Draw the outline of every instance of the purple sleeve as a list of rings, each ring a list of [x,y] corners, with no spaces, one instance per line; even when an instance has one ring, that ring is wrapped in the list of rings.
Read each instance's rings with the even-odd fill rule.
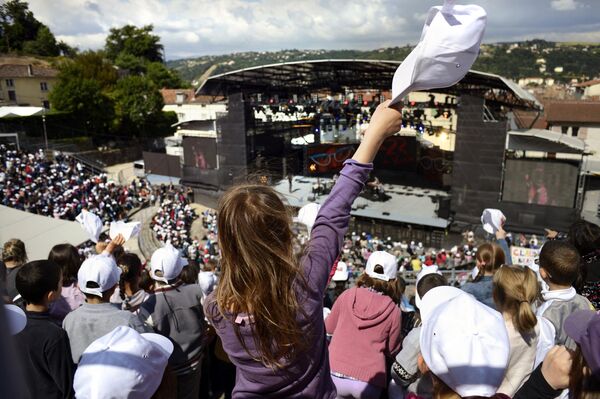
[[[372,168],[372,164],[364,164],[351,160],[347,160],[334,187],[321,208],[311,232],[311,238],[309,243],[307,256],[305,257],[303,265],[309,286],[322,296],[325,289],[332,266],[340,252],[345,234],[347,230],[350,217],[351,205],[361,191]]]

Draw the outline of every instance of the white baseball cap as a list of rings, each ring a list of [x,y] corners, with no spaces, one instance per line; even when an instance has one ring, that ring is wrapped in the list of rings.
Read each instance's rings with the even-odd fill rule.
[[[494,234],[501,228],[507,219],[501,210],[488,208],[484,210],[482,214],[481,219],[482,224],[485,231],[490,234]]]
[[[157,249],[153,254],[151,258],[151,264],[150,275],[154,280],[161,281],[167,284],[179,276],[184,266],[185,266],[189,263],[179,254],[181,253],[168,242],[164,247]],[[162,276],[155,275],[157,271],[162,272]]]
[[[510,348],[508,334],[501,314],[476,300],[473,296],[455,287],[444,286],[433,288],[421,301],[421,314],[423,322],[420,339],[421,354],[430,370],[448,386],[462,397],[479,396],[488,397],[494,395],[501,384],[508,364]]]
[[[104,292],[109,290],[118,284],[121,272],[114,259],[111,255],[103,254],[90,256],[83,262],[78,272],[78,284],[81,291],[86,294],[102,297]],[[98,284],[98,287],[88,287],[90,282]]]
[[[346,263],[342,261],[338,261],[336,271],[332,277],[332,281],[347,281],[349,277],[348,274],[348,267]]]
[[[371,254],[368,259],[366,266],[365,271],[370,277],[378,279],[385,281],[396,279],[398,271],[398,267],[396,259],[393,255],[387,252],[383,251],[376,251]],[[374,270],[377,265],[381,265],[383,268],[383,274],[377,273]]]
[[[109,333],[92,342],[83,353],[75,373],[73,385],[77,399],[96,398],[105,398],[150,399],[160,385],[169,358],[174,348],[173,343],[167,338],[162,335],[150,333],[140,334],[128,326],[119,326]]]
[[[5,304],[4,306],[6,322],[7,322],[8,330],[11,335],[15,335],[21,332],[25,327],[27,323],[27,319],[25,314],[22,309],[15,305],[9,304]]]
[[[443,6],[437,6],[430,9],[418,44],[397,69],[394,75],[392,85],[392,104],[398,102],[407,94],[412,91],[449,87],[460,81],[467,73],[477,57],[487,21],[487,16],[484,9],[476,5],[455,5],[453,0],[445,0]]]

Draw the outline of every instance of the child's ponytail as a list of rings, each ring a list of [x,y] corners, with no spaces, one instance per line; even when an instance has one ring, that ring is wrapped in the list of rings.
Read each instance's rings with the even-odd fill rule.
[[[494,301],[499,311],[510,314],[515,328],[519,333],[524,334],[530,333],[535,327],[537,323],[537,319],[532,308],[532,303],[538,298],[539,286],[535,274],[530,268],[521,266],[514,265],[512,266],[503,266],[495,273],[493,281],[493,295]]]

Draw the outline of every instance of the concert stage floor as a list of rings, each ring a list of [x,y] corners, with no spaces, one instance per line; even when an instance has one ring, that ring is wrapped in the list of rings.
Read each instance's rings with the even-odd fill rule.
[[[451,223],[446,219],[439,218],[436,214],[438,204],[433,200],[440,197],[444,198],[450,195],[443,191],[408,186],[384,184],[385,192],[390,198],[385,201],[374,201],[361,197],[357,198],[353,204],[351,214],[357,217],[376,219],[389,222],[395,222],[444,229]],[[294,176],[291,193],[290,194],[288,180],[284,179],[275,184],[274,188],[287,199],[290,206],[299,207],[311,202],[322,203],[328,195],[320,195],[315,198],[311,188],[318,182],[316,177]],[[331,179],[320,178],[320,184],[331,183]]]

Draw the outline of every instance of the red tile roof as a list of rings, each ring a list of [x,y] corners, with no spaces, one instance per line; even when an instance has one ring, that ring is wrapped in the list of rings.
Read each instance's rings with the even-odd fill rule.
[[[550,125],[557,125],[569,123],[600,124],[600,101],[554,101],[546,104],[545,109],[545,117]]]
[[[58,71],[54,69],[37,65],[28,65],[6,64],[2,64],[0,67],[0,78],[16,78],[39,77],[55,77],[58,75]],[[31,68],[31,75],[29,68]]]
[[[600,84],[600,79],[596,79],[588,81],[579,83],[572,85],[575,87],[587,87],[596,85]]]
[[[221,98],[216,98],[212,96],[207,96],[203,95],[199,96],[195,96],[195,89],[160,89],[165,104],[176,104],[177,93],[184,93],[186,97],[183,104],[208,104],[223,99]]]

